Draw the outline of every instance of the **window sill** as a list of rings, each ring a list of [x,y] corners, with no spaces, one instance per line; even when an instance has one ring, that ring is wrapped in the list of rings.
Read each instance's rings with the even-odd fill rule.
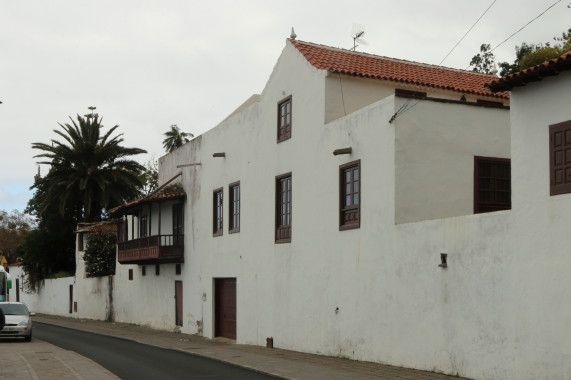
[[[277,244],[291,243],[291,237],[290,239],[285,239],[277,240],[276,239],[275,244]]]
[[[236,228],[236,229],[229,230],[228,233],[231,234],[238,233],[240,232],[240,228]]]
[[[346,230],[359,229],[360,227],[360,223],[355,223],[353,224],[348,224],[339,226],[339,230],[342,231]]]
[[[213,233],[212,237],[213,236],[214,237],[222,236],[223,234],[223,232],[221,231],[219,232]]]

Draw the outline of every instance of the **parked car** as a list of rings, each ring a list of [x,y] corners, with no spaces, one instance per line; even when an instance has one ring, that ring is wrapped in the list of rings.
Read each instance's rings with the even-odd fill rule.
[[[35,313],[30,313],[24,303],[18,302],[0,302],[0,307],[3,311],[5,315],[5,326],[0,332],[0,338],[8,338],[23,337],[28,343],[32,338],[32,321],[31,317],[35,315]]]

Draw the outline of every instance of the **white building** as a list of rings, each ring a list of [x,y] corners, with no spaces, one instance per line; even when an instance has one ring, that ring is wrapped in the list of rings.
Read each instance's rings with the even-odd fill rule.
[[[356,53],[289,39],[263,92],[246,103],[215,128],[159,160],[161,184],[175,177],[185,188],[184,227],[184,256],[180,277],[171,276],[165,292],[162,324],[175,324],[175,281],[180,288],[181,331],[212,337],[225,336],[247,344],[265,345],[270,336],[276,347],[467,375],[485,367],[468,359],[472,353],[488,350],[489,341],[480,332],[492,326],[478,313],[480,301],[495,292],[495,283],[481,280],[481,250],[503,250],[506,243],[500,233],[487,237],[492,231],[504,229],[509,211],[475,215],[475,211],[510,209],[509,164],[510,149],[508,93],[491,93],[485,86],[494,76]],[[142,268],[161,261],[155,257],[138,263],[133,282],[146,289],[157,277],[142,277]],[[449,268],[441,268],[441,253],[448,253]],[[494,171],[474,177],[474,167]],[[482,184],[491,177],[495,187],[488,189]],[[130,296],[140,297],[135,285]]]
[[[271,336],[275,347],[436,371],[480,379],[571,379],[571,310],[570,245],[571,203],[571,54],[500,80],[493,76],[362,54],[289,39],[262,94],[251,98],[216,127],[160,159],[159,181],[163,186],[157,193],[112,211],[128,222],[121,225],[117,272],[111,282],[114,320],[144,324],[212,337],[225,336],[246,344],[264,345]]]

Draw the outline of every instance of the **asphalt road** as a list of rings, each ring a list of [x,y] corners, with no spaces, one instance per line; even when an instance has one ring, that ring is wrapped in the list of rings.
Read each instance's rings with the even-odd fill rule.
[[[233,379],[256,380],[276,378],[209,359],[196,356],[177,351],[150,346],[127,340],[70,329],[36,322],[34,326],[34,338],[38,338],[65,349],[73,351],[96,362],[123,379]]]

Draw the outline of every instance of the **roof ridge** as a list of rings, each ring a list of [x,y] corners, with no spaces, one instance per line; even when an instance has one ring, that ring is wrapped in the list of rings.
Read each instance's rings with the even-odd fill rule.
[[[385,56],[364,52],[359,52],[341,48],[334,47],[326,45],[305,41],[296,40],[289,38],[287,39],[293,43],[299,43],[308,45],[319,48],[322,48],[335,51],[362,56],[378,59],[383,59],[395,62],[438,69],[441,69],[455,71],[470,74],[497,78],[496,76],[490,73],[483,73],[475,71],[467,70],[432,64],[415,61],[401,59]]]

